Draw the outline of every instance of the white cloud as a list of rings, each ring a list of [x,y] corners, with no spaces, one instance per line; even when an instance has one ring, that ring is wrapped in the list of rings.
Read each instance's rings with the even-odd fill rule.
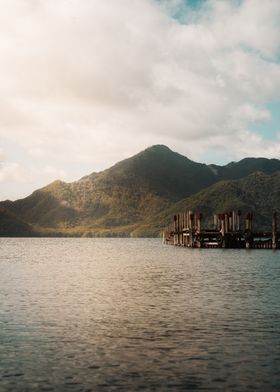
[[[66,177],[66,173],[65,171],[61,169],[57,169],[57,168],[50,165],[48,165],[43,168],[42,173],[45,175],[55,177],[62,179],[64,179]]]
[[[265,1],[255,0],[249,0],[241,1],[239,7],[236,7],[236,3],[231,1],[225,2],[217,0],[207,2],[213,5],[212,11],[207,15],[208,19],[207,23],[219,43],[220,46],[227,48],[231,47],[242,46],[258,52],[262,55],[274,58],[279,52],[280,39],[279,32],[280,9],[278,0],[269,0]]]
[[[280,66],[278,62],[280,43],[280,4],[278,0],[245,0],[241,2],[205,1],[200,9],[190,10],[183,0],[157,2],[152,0],[74,0],[68,1],[0,0],[0,92],[0,140],[7,155],[11,155],[13,146],[26,152],[16,162],[15,172],[20,168],[30,172],[30,161],[34,162],[38,173],[49,166],[48,178],[59,175],[70,179],[68,165],[80,166],[72,172],[82,176],[86,167],[94,170],[105,167],[153,143],[165,143],[194,159],[203,159],[203,154],[210,149],[223,149],[230,159],[236,159],[248,154],[280,157],[279,142],[265,141],[251,131],[255,123],[269,120],[271,114],[263,107],[268,101],[280,99]],[[180,23],[172,17],[179,9],[184,23]],[[33,188],[39,184],[33,172]]]
[[[25,183],[30,181],[30,177],[26,171],[20,167],[18,163],[14,162],[5,162],[0,164],[0,183],[5,182]]]

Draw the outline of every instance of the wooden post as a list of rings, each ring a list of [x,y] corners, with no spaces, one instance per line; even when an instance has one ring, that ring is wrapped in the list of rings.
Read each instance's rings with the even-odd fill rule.
[[[221,224],[221,232],[223,238],[225,235],[225,214],[221,214],[220,216]]]
[[[188,238],[189,222],[189,214],[188,210],[185,214],[186,228],[186,234],[184,242],[185,246],[188,246]]]
[[[252,213],[248,213],[246,216],[245,228],[245,232],[246,238],[245,237],[246,243],[246,249],[248,249],[252,247],[252,240],[253,242],[252,235]]]
[[[236,230],[236,212],[234,211],[232,211],[232,231],[235,232]]]
[[[202,244],[201,237],[201,221],[203,217],[202,213],[198,213],[196,214],[197,222],[197,232],[196,230],[197,236],[197,247],[199,247],[200,248]]]
[[[181,224],[180,233],[181,231],[180,236],[180,245],[184,246],[182,245],[184,245],[184,239],[183,234],[184,236],[183,232],[184,226],[184,214],[181,214]]]
[[[221,214],[218,214],[218,223],[217,230],[219,230],[220,232],[221,228]]]
[[[185,235],[184,235],[186,224],[186,219],[185,212],[183,212],[182,215],[183,224],[182,225],[182,246],[185,246]]]
[[[178,214],[178,245],[181,245],[181,214]]]
[[[214,214],[214,229],[217,230],[218,230],[218,219],[217,214]]]
[[[228,213],[225,213],[224,227],[225,233],[228,233],[229,229],[229,218]]]
[[[250,215],[248,214],[246,215],[245,226],[245,230],[247,230],[248,232],[250,224],[249,223]]]
[[[229,220],[229,232],[233,231],[232,226],[233,228],[232,221],[232,213],[231,210],[228,214]]]
[[[251,213],[249,213],[249,228],[250,232],[252,232],[253,226],[252,222],[253,216],[253,214]]]
[[[188,211],[185,213],[186,217],[186,235],[185,242],[185,246],[188,246],[189,236],[188,238],[189,223],[189,213]]]
[[[174,215],[174,228],[173,232],[174,230],[173,241],[173,245],[177,245],[177,233],[176,235],[177,231],[177,215]]]
[[[194,217],[194,230],[197,230],[197,215],[195,212]]]
[[[241,212],[239,209],[237,212],[236,227],[237,231],[240,231],[240,220]]]
[[[189,231],[189,246],[192,247],[193,247],[193,226],[194,216],[192,212],[190,210],[189,219],[190,224]]]
[[[273,213],[272,222],[272,249],[276,249],[277,247],[277,213],[275,212]]]
[[[203,216],[202,213],[198,213],[196,214],[197,222],[197,233],[201,233],[201,221]]]
[[[177,245],[180,245],[180,214],[177,214],[177,231],[178,235],[177,240]]]

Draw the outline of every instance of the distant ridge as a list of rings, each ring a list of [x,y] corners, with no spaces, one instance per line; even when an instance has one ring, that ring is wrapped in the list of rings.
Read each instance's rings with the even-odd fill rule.
[[[210,168],[215,170],[217,176],[220,180],[237,179],[247,176],[255,172],[262,172],[266,174],[271,174],[280,171],[280,160],[275,159],[259,158],[245,158],[238,162],[232,162],[224,166],[213,165],[209,165]]]
[[[129,158],[117,163],[110,168],[99,173],[92,173],[72,183],[66,183],[58,180],[34,192],[26,198],[13,202],[7,201],[1,202],[0,206],[10,213],[10,217],[18,226],[15,216],[31,230],[31,234],[69,236],[143,236],[158,235],[162,224],[172,211],[182,206],[199,204],[200,210],[212,212],[217,207],[236,204],[232,207],[237,208],[238,204],[251,209],[259,208],[262,219],[268,219],[271,207],[279,208],[277,193],[280,182],[280,161],[276,159],[256,158],[246,158],[238,162],[232,162],[226,166],[210,165],[195,162],[163,145],[155,145]],[[271,200],[271,189],[275,189],[275,194]],[[4,225],[1,234],[5,235]],[[262,182],[266,183],[262,190]]]
[[[253,212],[253,224],[257,227],[267,230],[271,230],[272,213],[276,212],[280,215],[280,171],[269,175],[260,171],[255,172],[244,178],[236,180],[229,180],[221,181],[197,193],[174,204],[157,216],[152,219],[160,225],[170,222],[174,214],[188,210],[198,211],[202,212],[206,219],[205,224],[211,225],[213,214],[235,210],[240,210],[244,213],[240,220],[245,221],[245,213],[249,212]]]

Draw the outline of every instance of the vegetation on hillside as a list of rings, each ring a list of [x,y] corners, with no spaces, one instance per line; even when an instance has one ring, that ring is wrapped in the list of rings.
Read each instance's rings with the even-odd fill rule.
[[[130,158],[120,162],[105,171],[92,174],[72,183],[66,183],[58,180],[36,191],[26,198],[13,202],[7,201],[0,203],[1,208],[10,213],[9,218],[13,224],[26,233],[51,236],[158,236],[162,227],[174,213],[188,209],[201,211],[208,217],[214,213],[232,209],[250,210],[256,214],[256,223],[268,224],[272,210],[279,210],[280,161],[261,158],[246,158],[239,162],[233,162],[225,166],[209,165],[194,162],[162,145],[149,148]],[[12,233],[7,224],[7,219],[1,218],[1,234]]]
[[[36,232],[33,230],[31,226],[24,222],[12,213],[4,208],[0,206],[0,236],[11,237],[24,237],[35,236]]]
[[[153,220],[162,226],[172,222],[174,214],[189,210],[202,212],[204,216],[204,224],[212,226],[213,221],[212,219],[214,214],[235,210],[241,210],[243,213],[243,222],[245,218],[245,213],[249,212],[253,212],[253,221],[256,228],[271,229],[272,213],[276,212],[280,214],[280,171],[270,175],[260,172],[256,172],[242,179],[236,180],[221,181],[209,187],[198,193],[180,201],[152,218]]]

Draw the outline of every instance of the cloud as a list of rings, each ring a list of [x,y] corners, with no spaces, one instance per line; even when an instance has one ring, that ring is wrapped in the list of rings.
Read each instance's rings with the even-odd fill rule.
[[[48,165],[41,167],[22,167],[16,162],[10,161],[5,159],[0,150],[0,182],[1,196],[2,200],[7,199],[12,199],[27,196],[34,187],[34,183],[36,183],[38,187],[42,187],[56,179],[68,180],[67,174],[64,170]]]
[[[50,165],[48,165],[44,167],[42,171],[42,174],[46,176],[49,176],[62,179],[66,177],[66,173],[65,171],[61,169],[57,169],[57,168]]]
[[[5,154],[12,155],[13,146],[25,152],[13,160],[18,166],[30,170],[31,163],[43,171],[48,166],[53,168],[53,174],[69,173],[69,166],[76,165],[73,175],[84,175],[86,169],[94,170],[103,168],[154,143],[165,143],[194,159],[202,159],[208,150],[223,150],[229,159],[237,159],[246,155],[259,155],[280,157],[279,140],[267,141],[252,131],[256,123],[269,121],[270,113],[265,107],[267,102],[280,99],[280,66],[278,61],[280,44],[280,5],[278,0],[261,1],[251,0],[225,2],[212,0],[202,2],[200,7],[192,8],[183,0],[164,1],[142,0],[101,0],[68,1],[0,0],[0,53],[1,57],[0,70],[1,101],[0,110],[0,141]]]
[[[25,183],[29,181],[30,181],[30,177],[26,171],[21,168],[18,163],[14,162],[4,162],[6,163],[1,163],[0,168],[0,183],[5,182]]]
[[[211,30],[220,46],[226,48],[239,46],[245,48],[255,51],[263,56],[274,59],[279,52],[280,39],[279,32],[280,6],[278,0],[269,0],[265,2],[256,0],[249,0],[241,1],[239,6],[236,6],[236,2],[232,1],[226,2],[216,0],[206,3],[212,5],[209,14],[206,13],[208,19],[206,23]]]

